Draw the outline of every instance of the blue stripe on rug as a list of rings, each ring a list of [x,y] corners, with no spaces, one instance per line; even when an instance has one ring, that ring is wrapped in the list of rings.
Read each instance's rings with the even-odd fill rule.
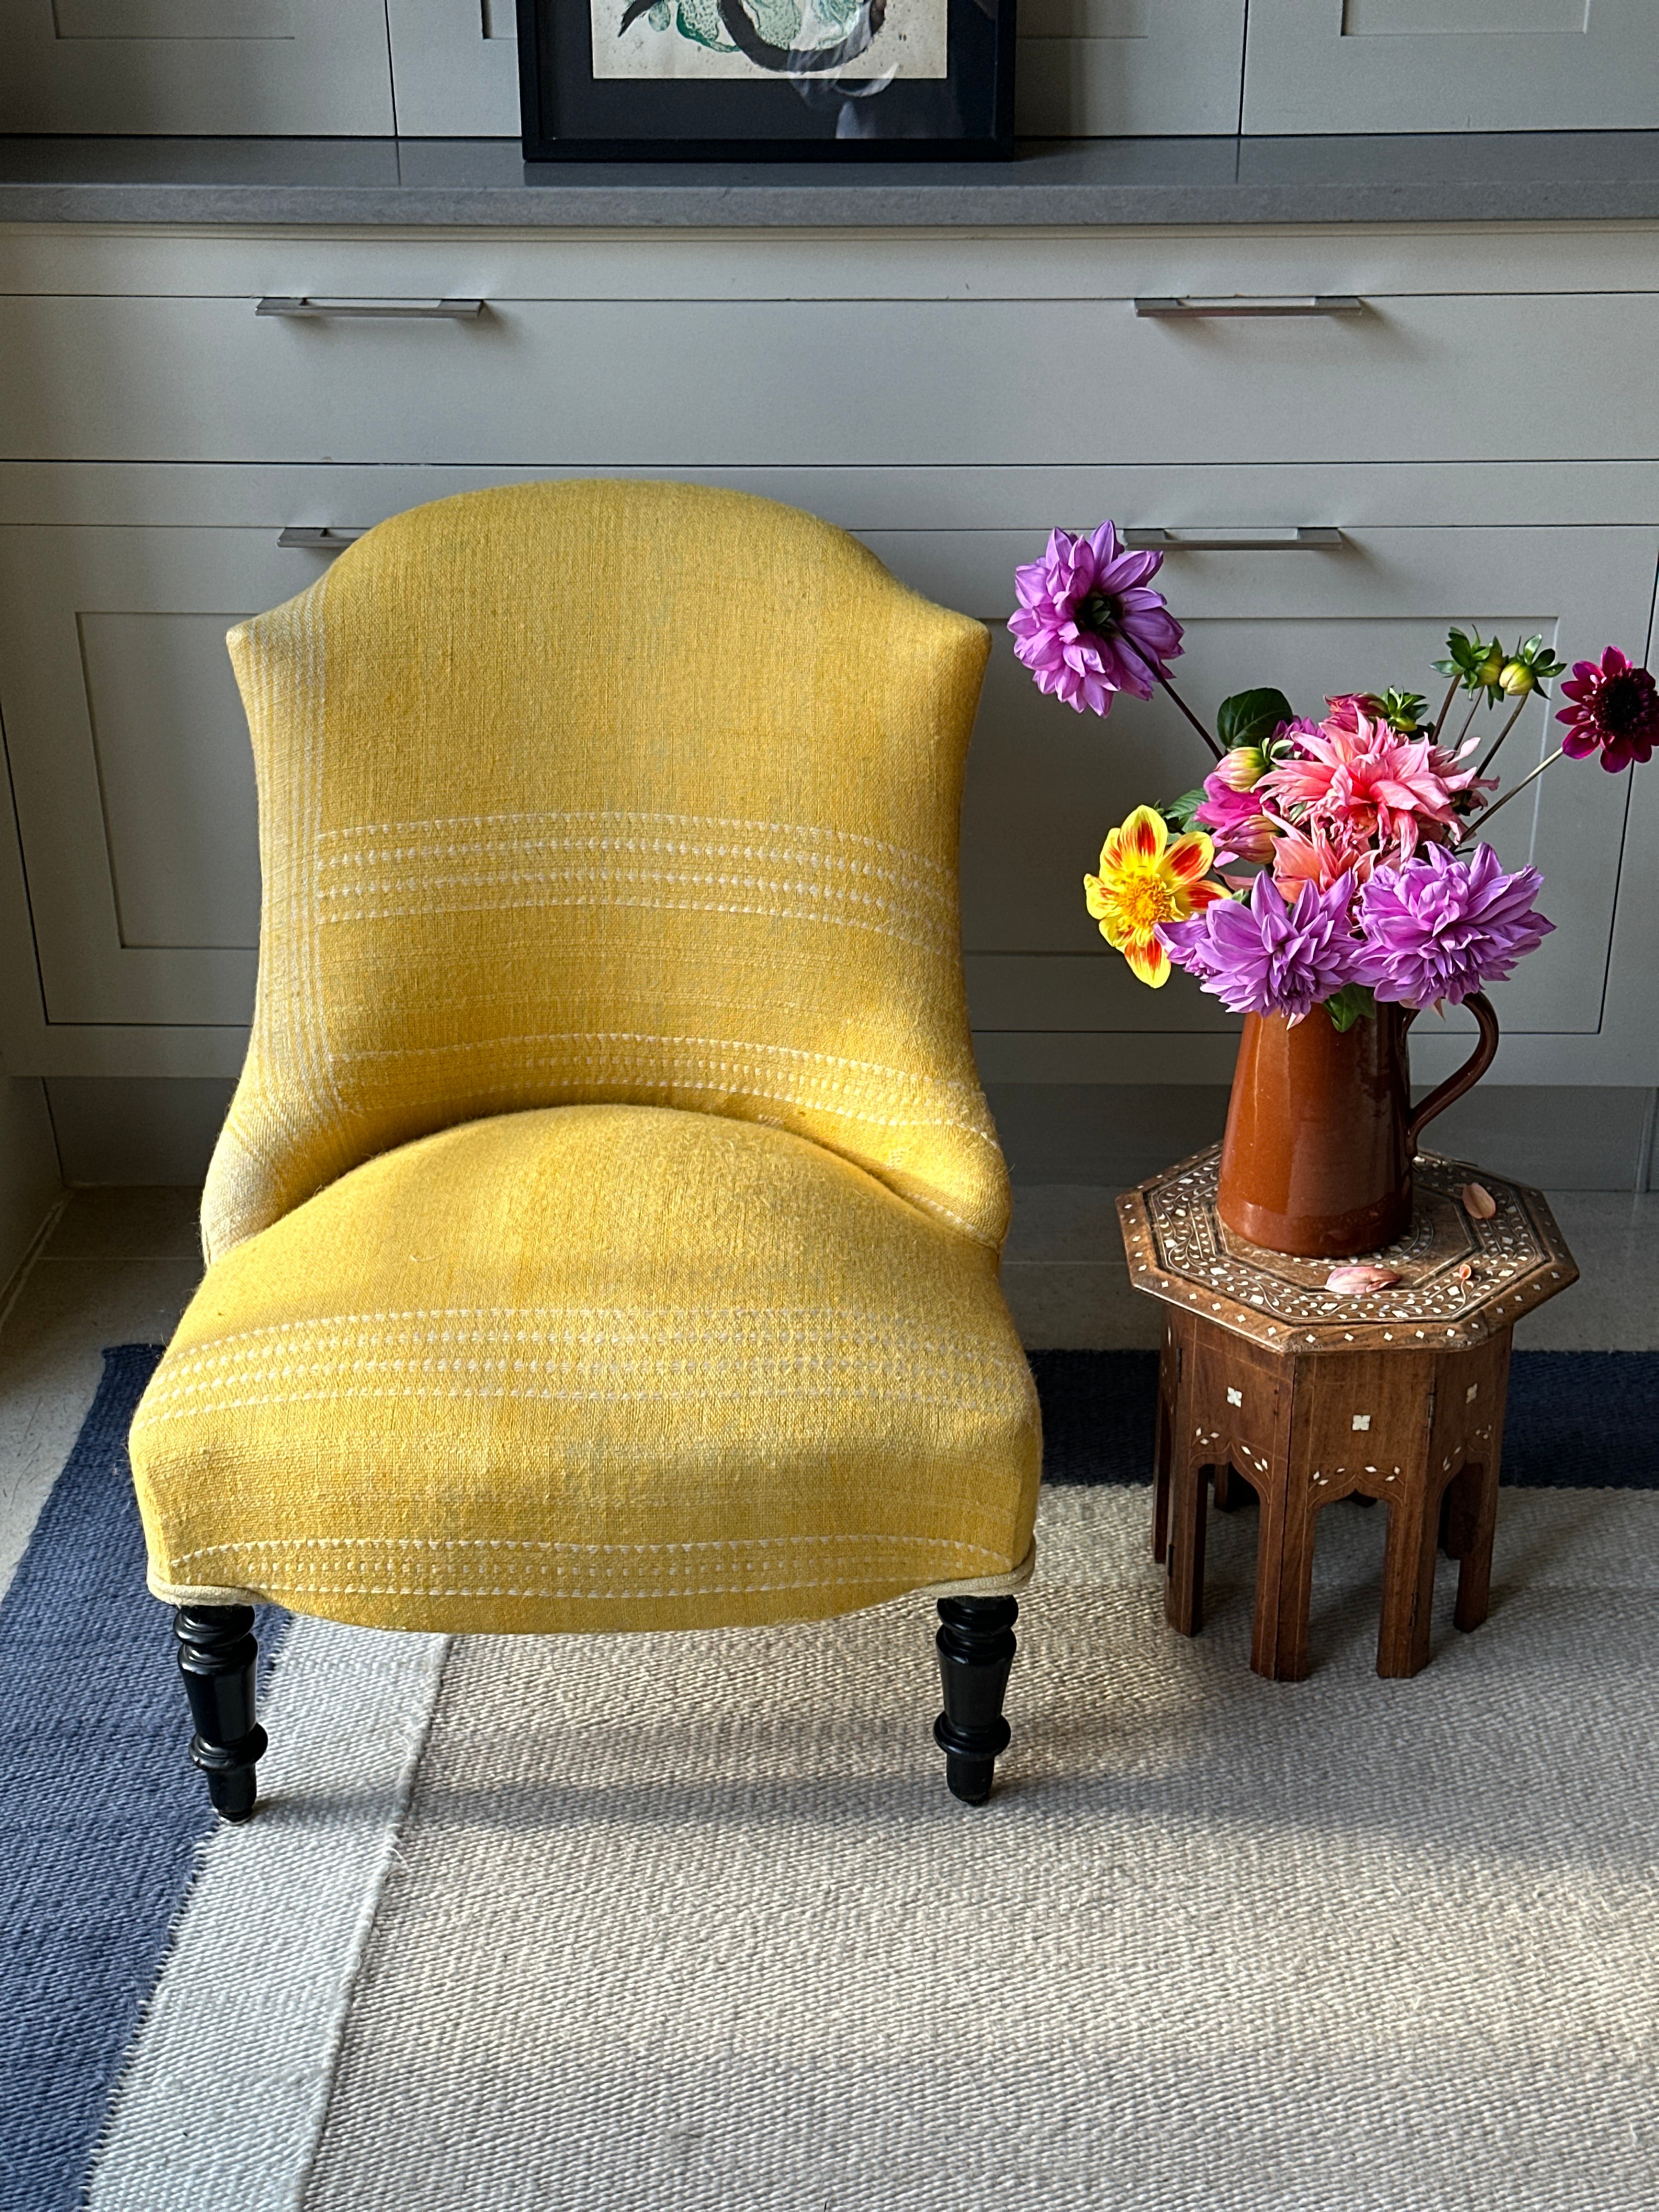
[[[170,1613],[144,1587],[144,1549],[125,1447],[131,1415],[161,1354],[157,1346],[125,1346],[107,1352],[95,1401],[39,1520],[0,1612],[0,1918],[10,1939],[0,1950],[0,2203],[5,2212],[74,2212],[125,2052],[154,1981],[212,1814],[185,1762],[188,1713],[174,1663]]]
[[[1511,1364],[1502,1480],[1505,1486],[1538,1487],[1659,1489],[1659,1352],[1516,1352]],[[1154,1435],[1158,1355],[1152,1352],[1050,1351],[1030,1354],[1043,1413],[1045,1480],[1052,1482],[1127,1484],[1150,1481]]]

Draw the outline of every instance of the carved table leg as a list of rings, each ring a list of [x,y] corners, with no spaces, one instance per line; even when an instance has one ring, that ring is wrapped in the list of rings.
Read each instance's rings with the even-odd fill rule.
[[[951,1596],[938,1601],[940,1625],[936,1636],[945,1708],[934,1724],[934,1739],[946,1755],[946,1784],[952,1795],[969,1804],[984,1804],[992,1793],[995,1759],[1010,1741],[1010,1729],[1002,1713],[1003,1698],[1018,1645],[1012,1630],[1019,1608],[1012,1596]]]
[[[1426,1470],[1417,1472],[1389,1502],[1382,1616],[1376,1670],[1385,1679],[1413,1676],[1429,1661],[1433,1594],[1440,1522],[1440,1496],[1428,1490]]]
[[[1170,1483],[1176,1437],[1179,1433],[1179,1396],[1183,1351],[1172,1327],[1166,1324],[1159,1364],[1158,1397],[1153,1477],[1152,1556],[1156,1563],[1163,1565],[1167,1556]]]
[[[1459,1630],[1469,1631],[1483,1624],[1488,1616],[1492,1552],[1498,1510],[1498,1467],[1494,1458],[1484,1465],[1465,1466],[1450,1488],[1455,1496],[1450,1523],[1453,1555],[1460,1560],[1460,1572],[1453,1622]]]
[[[191,1760],[205,1777],[212,1805],[227,1820],[243,1821],[252,1816],[257,1797],[255,1764],[267,1748],[267,1737],[255,1720],[256,1642],[252,1632],[255,1615],[250,1607],[184,1606],[175,1609],[174,1632],[179,1645],[178,1658],[196,1729],[190,1749]]]
[[[1308,1640],[1317,1510],[1304,1468],[1295,1462],[1286,1470],[1276,1466],[1261,1491],[1262,1512],[1258,1534],[1256,1587],[1252,1629],[1251,1669],[1268,1680],[1303,1680],[1309,1672]]]
[[[1229,1512],[1237,1510],[1244,1504],[1247,1495],[1254,1495],[1254,1486],[1229,1462],[1222,1462],[1214,1468],[1212,1483],[1212,1504],[1218,1511]]]
[[[1178,1455],[1172,1477],[1170,1520],[1166,1569],[1165,1616],[1168,1624],[1186,1636],[1196,1635],[1202,1627],[1209,1467],[1189,1455]]]

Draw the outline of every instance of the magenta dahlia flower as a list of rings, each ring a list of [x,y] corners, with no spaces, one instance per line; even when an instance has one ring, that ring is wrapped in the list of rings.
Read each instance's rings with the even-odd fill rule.
[[[1636,762],[1647,763],[1659,738],[1659,692],[1653,676],[1644,667],[1633,666],[1617,647],[1606,647],[1600,667],[1587,660],[1575,663],[1571,678],[1561,683],[1561,691],[1573,704],[1558,714],[1557,720],[1570,726],[1561,749],[1569,757],[1583,758],[1600,750],[1602,768],[1618,773]]]
[[[1019,606],[1009,623],[1017,658],[1031,672],[1041,691],[1055,695],[1075,709],[1105,715],[1119,690],[1150,699],[1155,682],[1168,677],[1167,660],[1181,653],[1182,626],[1169,614],[1164,596],[1146,586],[1164,559],[1158,551],[1123,549],[1110,520],[1090,535],[1076,537],[1055,529],[1042,560],[1018,567],[1014,579]]]
[[[1458,1005],[1491,982],[1504,981],[1554,927],[1532,906],[1542,878],[1531,866],[1506,874],[1492,847],[1477,842],[1465,859],[1433,844],[1399,869],[1379,869],[1362,889],[1357,909],[1362,943],[1354,980],[1369,985],[1378,1000],[1421,1008],[1443,1002]]]
[[[1309,881],[1289,904],[1265,873],[1255,879],[1248,902],[1219,901],[1188,921],[1161,925],[1156,933],[1173,961],[1199,978],[1201,987],[1235,1012],[1285,1013],[1293,1024],[1356,979],[1355,966],[1360,946],[1351,925],[1353,884],[1346,877],[1325,890]]]
[[[1240,789],[1237,778],[1242,771],[1233,765],[1237,757],[1231,752],[1204,782],[1205,799],[1194,811],[1192,820],[1212,833],[1216,848],[1215,866],[1225,866],[1236,861],[1266,862],[1273,856],[1275,825],[1263,812],[1253,785]]]

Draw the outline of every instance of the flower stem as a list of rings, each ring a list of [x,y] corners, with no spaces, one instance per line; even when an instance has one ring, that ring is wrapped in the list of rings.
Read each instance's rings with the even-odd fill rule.
[[[1524,694],[1516,705],[1496,739],[1479,764],[1475,772],[1477,779],[1483,776],[1525,708],[1530,694]]]
[[[1164,673],[1157,663],[1145,653],[1123,629],[1118,629],[1115,635],[1160,685],[1181,713],[1203,739],[1212,757],[1218,763],[1224,757],[1223,750],[1214,738],[1176,692],[1172,683]]]
[[[1201,722],[1181,698],[1169,678],[1160,676],[1158,679],[1161,686],[1179,710],[1203,739],[1218,763],[1224,757],[1223,749]]]
[[[1454,676],[1441,709],[1436,720],[1431,734],[1432,741],[1437,741],[1460,686],[1462,679],[1460,676]]]
[[[1480,698],[1478,693],[1456,740],[1456,745],[1459,750],[1466,740],[1480,703]]]
[[[1561,747],[1535,767],[1496,801],[1480,818],[1483,830],[1494,814],[1563,757],[1565,747]]]

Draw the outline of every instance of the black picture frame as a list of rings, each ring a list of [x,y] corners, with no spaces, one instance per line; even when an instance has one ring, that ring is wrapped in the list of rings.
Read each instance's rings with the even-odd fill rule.
[[[524,158],[527,164],[580,161],[860,161],[1002,160],[1012,158],[1015,0],[946,0],[946,74],[941,78],[859,79],[850,67],[836,80],[793,76],[781,59],[747,79],[596,78],[592,63],[592,0],[517,0]],[[739,26],[738,44],[770,55],[742,0],[713,0],[723,27]],[[647,0],[605,0],[630,20],[647,10]],[[872,0],[878,26],[886,11],[881,0]]]

